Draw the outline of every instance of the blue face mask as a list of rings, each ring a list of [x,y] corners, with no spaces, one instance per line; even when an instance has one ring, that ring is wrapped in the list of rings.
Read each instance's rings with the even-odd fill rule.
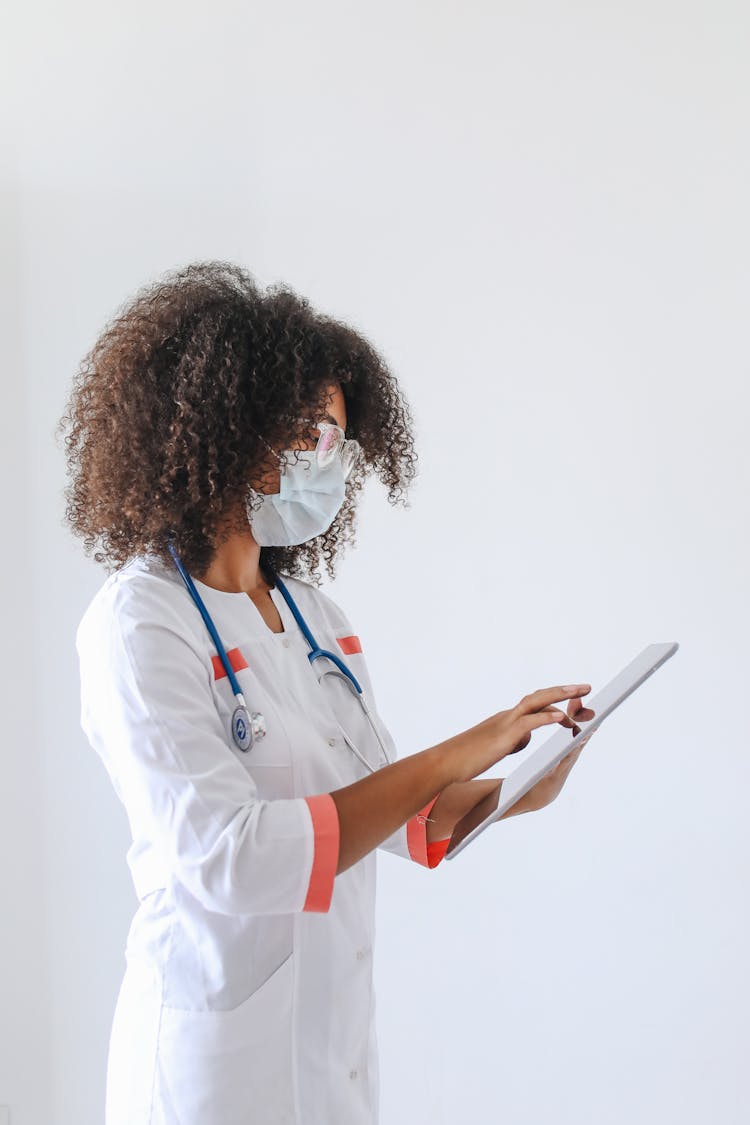
[[[275,494],[258,493],[251,489],[252,496],[262,496],[262,503],[257,511],[247,505],[247,514],[253,536],[259,546],[287,546],[300,544],[318,536],[329,528],[344,502],[346,480],[341,458],[337,456],[324,468],[320,467],[314,450],[289,451],[293,458],[281,468],[280,492]],[[295,464],[294,455],[300,459]]]

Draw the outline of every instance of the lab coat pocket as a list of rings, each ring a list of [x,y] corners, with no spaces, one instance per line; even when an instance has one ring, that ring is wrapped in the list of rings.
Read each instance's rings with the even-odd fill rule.
[[[238,703],[226,678],[220,679],[214,683],[214,696],[219,714],[226,733],[227,743],[241,762],[249,768],[253,765],[273,767],[291,767],[292,751],[283,719],[278,708],[267,692],[261,693],[257,684],[249,680],[248,673],[240,671],[237,676],[250,713],[259,712],[263,717],[265,734],[255,738],[250,749],[245,751],[236,745],[232,736],[232,717]]]
[[[292,952],[253,994],[233,1009],[206,1011],[162,1007],[158,1047],[158,1081],[164,1121],[190,1125],[205,1125],[209,1122],[220,1122],[224,1125],[291,1125],[295,1121],[292,1079],[292,994],[294,974],[294,956]]]

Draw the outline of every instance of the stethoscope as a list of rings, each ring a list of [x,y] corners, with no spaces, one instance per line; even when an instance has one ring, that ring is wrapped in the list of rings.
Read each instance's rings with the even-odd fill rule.
[[[237,702],[231,721],[232,738],[240,750],[248,752],[256,740],[266,735],[265,719],[260,712],[249,712],[241,689],[213,621],[197,589],[170,542],[169,549],[178,570],[207,627],[227,675]],[[337,668],[324,671],[317,679],[320,684],[324,675],[334,675],[342,679],[357,698],[374,731],[387,764],[393,764],[364,696],[362,687],[344,661],[334,653],[319,647],[286,585],[277,574],[271,572],[274,583],[280,590],[311,649],[307,655],[311,666],[315,660],[324,657],[331,661]],[[349,747],[370,772],[377,772],[353,744],[339,722],[344,738]]]

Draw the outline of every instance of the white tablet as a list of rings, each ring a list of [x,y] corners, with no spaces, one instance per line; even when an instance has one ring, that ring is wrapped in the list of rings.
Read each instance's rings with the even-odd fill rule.
[[[544,743],[530,754],[525,761],[502,781],[502,786],[478,803],[456,826],[444,858],[451,860],[483,831],[502,816],[530,789],[593,731],[658,668],[678,650],[678,642],[650,644],[604,687],[593,696],[582,696],[583,706],[596,712],[594,717],[587,721],[575,720],[581,731],[575,736],[569,728],[561,728]],[[563,711],[568,701],[564,700],[557,705]]]

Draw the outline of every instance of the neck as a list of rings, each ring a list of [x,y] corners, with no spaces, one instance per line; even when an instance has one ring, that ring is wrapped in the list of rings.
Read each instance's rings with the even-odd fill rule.
[[[253,538],[249,528],[240,532],[233,532],[217,546],[213,559],[204,574],[198,576],[200,581],[223,592],[244,592],[252,595],[268,589],[269,585],[259,565],[260,547]]]

